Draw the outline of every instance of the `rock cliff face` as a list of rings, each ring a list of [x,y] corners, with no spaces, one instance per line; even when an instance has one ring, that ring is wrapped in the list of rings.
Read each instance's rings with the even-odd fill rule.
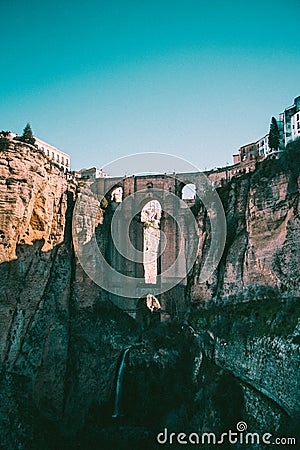
[[[0,354],[1,362],[13,366],[19,354],[21,345],[31,322],[39,307],[46,289],[50,288],[49,283],[55,283],[52,271],[54,262],[59,259],[64,260],[59,256],[71,246],[63,243],[65,238],[67,205],[68,201],[68,184],[65,178],[58,168],[54,166],[39,152],[30,146],[19,144],[12,145],[8,151],[0,152],[0,174],[1,198],[0,221],[1,237],[0,250],[1,272],[1,331]],[[66,282],[62,289],[67,293],[68,287]]]
[[[1,199],[0,222],[1,235],[0,252],[0,336],[1,394],[0,409],[1,447],[9,449],[22,448],[48,448],[46,443],[34,446],[30,439],[45,439],[45,433],[40,431],[46,426],[39,419],[47,420],[66,433],[71,433],[83,424],[85,415],[92,402],[109,402],[113,386],[116,362],[123,346],[137,336],[136,325],[129,317],[105,301],[105,294],[87,277],[74,257],[71,235],[71,221],[77,186],[75,182],[67,179],[63,172],[32,146],[18,143],[0,154],[0,173]]]
[[[41,250],[45,252],[51,250],[56,245],[63,242],[67,207],[67,190],[74,191],[74,186],[70,186],[59,168],[51,163],[41,152],[31,146],[20,143],[11,144],[9,150],[0,152],[0,193],[1,197],[0,212],[1,241],[0,248],[0,262],[16,259],[16,248],[18,244],[26,244],[31,245],[36,240],[44,240]]]
[[[300,242],[299,238],[300,220],[300,213],[299,190],[300,186],[299,169],[299,148],[292,148],[279,160],[265,161],[260,163],[256,171],[237,178],[233,178],[225,187],[219,190],[226,214],[227,226],[227,239],[225,249],[220,265],[211,278],[204,286],[197,283],[202,256],[206,254],[206,248],[209,241],[209,221],[200,209],[199,217],[201,243],[200,254],[191,281],[191,300],[196,303],[210,299],[228,299],[231,303],[235,300],[241,301],[253,298],[263,299],[270,288],[281,295],[300,296]]]
[[[235,178],[219,191],[225,209],[228,232],[224,254],[218,268],[205,285],[198,284],[197,279],[201,266],[201,257],[206,254],[206,247],[209,240],[209,224],[201,209],[198,215],[201,241],[200,255],[190,279],[190,295],[192,306],[190,320],[203,338],[203,349],[218,366],[228,369],[232,374],[273,400],[288,414],[293,417],[300,414],[299,384],[299,333],[300,259],[300,214],[299,191],[300,148],[299,143],[290,147],[280,160],[265,161],[259,165],[255,172]]]
[[[80,433],[82,448],[89,443],[90,436],[94,431],[95,448],[99,448],[99,439],[106,438],[105,430],[116,433],[109,419],[113,409],[113,391],[118,358],[123,348],[133,346],[124,383],[128,385],[124,400],[131,420],[123,433],[130,433],[129,428],[137,423],[142,442],[147,433],[143,427],[170,425],[178,429],[185,424],[200,432],[227,423],[226,402],[230,400],[223,391],[232,387],[239,408],[238,415],[253,410],[257,397],[252,388],[260,389],[292,415],[297,413],[293,375],[298,366],[299,332],[297,325],[297,303],[294,297],[299,296],[299,162],[293,165],[288,154],[284,160],[266,162],[253,173],[234,179],[219,191],[227,215],[228,237],[224,254],[218,269],[204,286],[197,283],[202,257],[206,254],[209,241],[209,222],[200,209],[198,216],[202,247],[189,281],[191,305],[190,319],[194,326],[196,339],[185,336],[180,328],[170,329],[161,325],[145,334],[141,343],[141,330],[135,321],[108,301],[107,294],[87,277],[74,255],[71,234],[72,211],[78,191],[77,183],[67,177],[41,153],[31,146],[16,142],[0,154],[0,443],[4,449],[76,448],[75,436]],[[276,411],[268,413],[269,423],[282,413]],[[275,409],[269,405],[261,407],[260,413]],[[119,448],[129,448],[120,437]],[[88,208],[91,204],[88,194],[85,199]],[[102,212],[99,208],[99,224],[102,224]],[[85,219],[84,205],[81,212],[83,224]],[[234,413],[229,420],[241,419]],[[134,411],[130,403],[135,394]],[[214,342],[207,338],[213,332]],[[249,383],[241,388],[239,381]],[[103,235],[100,245],[106,245]]]

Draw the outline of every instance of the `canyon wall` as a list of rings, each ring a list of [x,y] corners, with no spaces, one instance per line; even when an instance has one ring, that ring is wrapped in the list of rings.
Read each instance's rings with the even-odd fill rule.
[[[118,357],[123,349],[140,341],[142,331],[133,319],[110,303],[106,293],[89,279],[74,256],[71,233],[74,202],[79,192],[86,200],[80,212],[84,224],[86,211],[94,201],[85,190],[84,183],[69,178],[40,152],[32,146],[20,143],[12,144],[8,150],[0,152],[0,393],[1,446],[5,448],[48,448],[46,441],[54,429],[63,436],[75,434],[82,427],[92,408],[97,405],[100,419],[109,415],[113,407],[112,395]],[[196,353],[207,352],[213,362],[259,389],[264,390],[292,415],[297,413],[295,390],[298,386],[292,375],[298,368],[299,332],[296,327],[297,307],[294,299],[299,295],[299,161],[288,152],[281,161],[266,161],[254,172],[235,177],[219,191],[226,212],[228,235],[224,254],[218,268],[205,284],[197,282],[203,258],[207,254],[210,237],[209,221],[201,207],[197,213],[201,245],[198,258],[188,281],[189,317],[198,333],[214,332],[215,342],[200,346]],[[162,373],[169,360],[185,366],[177,355],[182,351],[189,355],[189,347],[184,347],[177,333],[173,339],[160,329],[154,332],[153,351],[138,351],[138,367],[142,367],[143,383],[139,380],[140,370],[136,371],[133,360],[131,369],[141,392],[152,392],[150,384],[157,379],[169,384],[167,391],[176,393],[176,373],[168,380]],[[105,229],[101,227],[104,211],[99,207],[98,243],[106,245]],[[182,376],[182,384],[192,398],[192,374]],[[38,437],[40,447],[33,447],[32,436]],[[171,341],[174,348],[165,350],[166,343]],[[165,386],[157,386],[157,391],[162,395]],[[44,432],[45,424],[50,424],[48,435]],[[244,314],[237,308],[247,304]],[[87,235],[93,231],[88,223]],[[209,353],[212,346],[215,354]]]
[[[191,307],[189,319],[202,338],[202,348],[217,365],[227,370],[241,381],[253,387],[273,401],[292,418],[300,415],[299,379],[300,332],[299,325],[300,307],[299,303],[300,291],[300,205],[299,201],[300,179],[299,175],[300,163],[300,144],[296,143],[289,147],[281,159],[265,161],[259,164],[256,170],[233,179],[219,191],[226,214],[227,230],[227,238],[224,253],[218,268],[204,285],[197,282],[203,258],[207,252],[207,248],[210,243],[210,223],[200,207],[198,216],[200,239],[199,257],[190,276],[190,291]]]
[[[113,386],[116,363],[123,346],[138,335],[135,322],[106,301],[106,294],[88,278],[74,256],[71,232],[73,206],[78,188],[76,180],[68,179],[62,171],[33,146],[12,142],[9,149],[0,153],[0,331],[0,398],[1,447],[9,449],[22,448],[31,448],[30,436],[46,438],[39,418],[49,419],[59,429],[72,433],[82,425],[88,409],[93,402],[109,402]],[[38,448],[48,448],[46,442]]]
[[[300,296],[300,242],[299,238],[300,220],[300,214],[299,191],[300,187],[299,168],[299,144],[287,151],[281,159],[264,161],[259,164],[257,170],[232,179],[227,185],[218,190],[225,210],[227,226],[227,236],[225,248],[220,264],[212,276],[204,285],[197,282],[201,268],[203,258],[207,253],[207,249],[210,244],[209,220],[201,208],[198,215],[200,239],[199,257],[191,277],[191,301],[196,304],[202,301],[222,299],[223,304],[226,299],[230,302],[265,298],[272,290],[274,294],[286,296]]]

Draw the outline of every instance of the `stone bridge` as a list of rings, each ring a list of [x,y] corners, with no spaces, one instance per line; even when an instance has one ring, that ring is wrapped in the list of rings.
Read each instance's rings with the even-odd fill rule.
[[[114,231],[118,244],[110,236],[106,255],[106,259],[117,275],[111,276],[108,281],[111,301],[141,322],[147,315],[146,297],[151,294],[157,298],[161,306],[160,315],[162,320],[175,316],[182,318],[187,306],[186,291],[188,274],[196,260],[198,249],[198,226],[195,216],[202,199],[210,192],[216,195],[215,186],[219,186],[228,176],[228,170],[207,172],[207,176],[200,172],[175,174],[142,175],[119,178],[97,178],[93,184],[93,191],[101,202],[105,197],[106,209],[106,219],[109,223],[109,229],[114,221]],[[154,219],[144,219],[146,205],[151,205],[146,213]],[[158,205],[162,212],[155,211],[154,205]],[[147,264],[147,258],[152,251],[152,257]],[[125,281],[130,278],[130,288]],[[121,274],[128,278],[117,276]]]

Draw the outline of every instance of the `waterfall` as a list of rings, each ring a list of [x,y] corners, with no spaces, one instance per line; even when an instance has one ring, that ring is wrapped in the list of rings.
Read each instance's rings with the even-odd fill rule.
[[[124,375],[124,372],[130,349],[130,347],[123,350],[123,352],[122,357],[120,363],[117,375],[115,392],[115,396],[114,409],[112,417],[116,418],[120,416],[120,403],[122,391],[122,387]]]

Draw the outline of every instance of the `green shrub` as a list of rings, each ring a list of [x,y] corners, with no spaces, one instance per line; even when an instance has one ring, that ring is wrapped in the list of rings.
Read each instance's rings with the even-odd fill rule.
[[[23,131],[23,132],[22,136],[18,136],[18,135],[13,138],[14,140],[19,141],[33,145],[35,145],[35,139],[33,136],[30,124],[28,123],[27,123]]]
[[[4,151],[8,150],[10,144],[10,140],[8,138],[4,137],[3,138],[0,134],[0,151]]]
[[[0,133],[0,137],[8,137],[10,133],[10,131],[6,131],[2,130]]]

